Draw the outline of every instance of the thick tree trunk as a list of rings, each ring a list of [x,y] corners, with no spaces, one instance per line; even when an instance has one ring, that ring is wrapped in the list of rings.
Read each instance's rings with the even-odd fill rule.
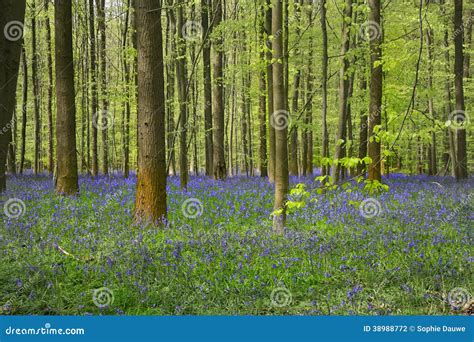
[[[75,100],[74,83],[74,78],[72,40],[72,5],[71,0],[56,0],[55,5],[55,47],[56,77],[56,88],[57,110],[56,119],[57,161],[56,192],[59,194],[70,195],[75,195],[78,191],[77,151],[76,146]]]
[[[368,151],[368,156],[372,159],[372,163],[369,165],[368,172],[368,179],[372,181],[381,181],[381,145],[379,140],[375,136],[374,128],[381,124],[382,89],[383,85],[383,78],[381,41],[381,34],[379,31],[370,41],[371,76],[370,91],[368,135],[369,136]],[[381,27],[380,14],[381,6],[379,0],[369,0],[370,13],[369,14],[369,22],[371,22],[379,28]]]
[[[203,69],[204,91],[204,110],[205,132],[205,146],[206,168],[206,176],[212,176],[213,172],[213,144],[212,121],[212,94],[211,71],[211,45],[209,37],[210,36],[211,28],[209,24],[209,12],[211,9],[211,0],[201,0],[201,19],[203,39]]]
[[[166,202],[166,162],[165,139],[165,108],[163,66],[163,54],[161,20],[161,0],[135,0],[136,21],[138,53],[138,147],[139,145],[137,188],[135,208],[135,221],[150,220],[154,222],[163,223],[166,218],[167,211]]]
[[[456,114],[455,117],[457,127],[456,128],[456,180],[468,179],[467,160],[467,152],[465,120],[466,119],[464,99],[464,84],[463,86],[464,64],[463,42],[464,34],[458,34],[454,36],[455,52],[455,66],[454,64],[455,82]],[[454,10],[454,32],[463,32],[463,0],[454,0],[455,9]]]
[[[0,26],[3,30],[0,39],[0,127],[6,127],[11,124],[15,103],[15,97],[19,66],[21,49],[23,30],[23,24],[25,9],[25,1],[17,0],[1,0],[0,5],[1,9],[0,16]],[[10,137],[6,134],[0,134],[0,193],[6,190],[6,179],[5,170],[7,154]]]
[[[214,79],[213,82],[213,93],[212,97],[213,103],[213,166],[213,173],[214,179],[225,179],[226,175],[226,167],[224,145],[224,110],[223,87],[223,62],[222,37],[219,35],[213,43],[213,54],[212,63]],[[214,27],[218,27],[222,21],[222,4],[223,0],[214,0],[214,4],[213,8],[214,14]]]
[[[347,144],[346,137],[347,113],[348,94],[349,84],[349,79],[347,74],[349,67],[349,59],[347,55],[350,47],[350,26],[352,15],[352,0],[346,0],[343,14],[342,35],[342,41],[340,53],[341,59],[341,65],[339,79],[339,114],[338,127],[335,145],[334,166],[331,175],[334,183],[338,182],[340,178],[341,168],[341,160],[344,156],[345,146]]]
[[[289,118],[286,106],[284,78],[284,57],[282,36],[277,33],[282,31],[282,0],[273,0],[272,15],[272,26],[273,40],[272,45],[273,55],[273,59],[280,61],[273,64],[273,100],[275,113],[279,116],[273,119],[275,127],[275,193],[274,206],[273,231],[278,234],[283,234],[286,218],[286,204],[289,185],[288,160],[288,155],[287,136],[288,130],[287,126]]]
[[[327,110],[328,106],[327,99],[328,64],[328,47],[327,26],[326,21],[327,5],[326,0],[321,0],[321,18],[322,40],[322,149],[321,158],[329,158],[329,140],[327,124]],[[329,166],[325,165],[322,165],[322,175],[329,175]]]

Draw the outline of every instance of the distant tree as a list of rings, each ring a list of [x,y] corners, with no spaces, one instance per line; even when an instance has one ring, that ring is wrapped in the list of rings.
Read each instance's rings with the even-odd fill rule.
[[[321,158],[329,158],[329,137],[327,125],[327,118],[328,102],[327,98],[328,66],[328,42],[326,17],[327,9],[327,4],[326,0],[321,0],[321,15],[320,22],[321,20],[322,42],[322,110],[322,149]],[[322,167],[322,175],[329,175],[329,168],[325,163]]]
[[[55,0],[55,47],[56,75],[56,99],[57,103],[56,126],[57,160],[56,191],[59,194],[70,195],[74,195],[79,191],[78,184],[76,137],[74,77],[72,41],[72,5],[71,0]]]
[[[22,42],[23,26],[26,2],[21,0],[0,0],[0,28],[2,33],[0,37],[0,129],[10,127],[15,105],[15,97]],[[6,134],[0,134],[0,193],[6,190],[6,169],[5,169],[9,143],[12,135]]]
[[[37,39],[36,26],[36,17],[35,0],[31,1],[31,9],[32,13],[31,20],[31,30],[32,64],[33,97],[34,103],[34,134],[35,138],[34,143],[34,173],[37,174],[40,172],[40,163],[41,141],[41,126],[40,99],[40,92],[39,85],[38,64]]]
[[[95,19],[94,0],[89,0],[89,21],[90,43],[90,54],[91,94],[91,109],[94,120],[98,120],[98,102],[97,81],[96,42]],[[98,162],[98,133],[97,124],[93,122],[92,129],[92,176],[97,176],[99,167]]]
[[[165,138],[165,108],[163,66],[163,51],[161,17],[161,0],[135,0],[138,58],[138,144],[139,148],[138,159],[138,166],[137,187],[135,209],[135,221],[150,220],[159,223],[163,223],[167,213],[166,198],[166,161]]]
[[[203,30],[202,34],[203,42],[203,69],[204,91],[204,110],[205,144],[205,158],[206,176],[212,176],[213,172],[213,144],[212,121],[212,93],[211,70],[211,44],[210,35],[212,27],[209,23],[209,12],[211,9],[211,0],[201,0],[201,22]]]

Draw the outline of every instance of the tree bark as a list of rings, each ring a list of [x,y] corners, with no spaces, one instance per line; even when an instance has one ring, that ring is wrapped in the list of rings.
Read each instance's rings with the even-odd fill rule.
[[[225,179],[226,175],[226,167],[224,145],[224,110],[223,87],[223,62],[222,39],[220,32],[219,35],[213,43],[213,54],[212,63],[214,79],[212,99],[213,117],[213,173],[214,179]],[[214,4],[213,8],[214,12],[214,27],[218,27],[222,21],[222,0],[214,0]]]
[[[166,202],[166,162],[165,139],[165,108],[163,66],[163,54],[161,20],[161,0],[135,0],[138,58],[138,144],[139,148],[137,186],[135,209],[135,221],[149,220],[162,224],[166,218],[167,211]]]
[[[340,53],[341,59],[341,65],[339,79],[339,114],[338,127],[335,146],[334,165],[331,175],[334,183],[338,182],[340,178],[341,168],[341,160],[344,156],[345,147],[347,143],[346,134],[348,97],[349,81],[347,73],[349,68],[349,60],[347,55],[350,45],[350,22],[347,21],[352,18],[352,0],[346,0],[343,14],[342,35],[342,41]]]
[[[206,176],[212,176],[213,172],[213,144],[212,121],[212,94],[211,71],[211,43],[209,37],[212,29],[209,24],[209,12],[211,8],[211,0],[201,0],[201,19],[203,39],[203,68],[204,90],[204,110],[205,132],[205,146],[206,168]]]
[[[327,123],[327,110],[328,106],[327,101],[327,93],[328,71],[328,45],[327,26],[326,22],[327,6],[326,0],[321,0],[321,18],[322,40],[322,151],[321,158],[329,158],[329,141]],[[325,176],[329,175],[330,170],[328,165],[322,165],[322,175]]]
[[[34,108],[34,134],[35,138],[34,145],[34,175],[38,174],[40,171],[40,161],[41,139],[40,105],[39,83],[38,70],[38,59],[36,37],[36,19],[35,0],[33,0],[31,4],[32,17],[31,18],[31,33],[32,55],[32,76],[33,86]]]
[[[23,31],[23,25],[26,1],[16,0],[0,0],[0,7],[2,10],[0,13],[0,26],[3,30],[0,40],[0,127],[7,127],[11,122],[15,104],[15,97],[19,66]],[[6,190],[6,177],[5,170],[8,147],[10,138],[7,134],[0,134],[0,193]],[[17,20],[21,25],[14,24]]]
[[[78,184],[76,137],[74,77],[72,41],[72,7],[71,0],[56,0],[55,5],[55,51],[56,73],[56,88],[57,110],[56,118],[57,162],[56,192],[59,194],[70,195],[75,195],[79,191]]]
[[[102,107],[99,115],[96,116],[97,123],[102,133],[102,164],[103,172],[106,176],[109,172],[108,159],[108,128],[109,122],[107,84],[107,70],[106,47],[105,0],[96,0],[97,9],[98,25],[100,36],[99,45],[100,57],[100,61],[101,101]]]
[[[370,91],[368,134],[369,138],[368,147],[368,156],[372,159],[372,163],[368,166],[368,179],[372,181],[381,181],[381,145],[379,140],[375,135],[374,128],[381,125],[381,113],[382,97],[383,77],[381,41],[381,34],[379,31],[370,41],[371,76]],[[381,6],[379,0],[369,0],[369,5],[370,9],[369,16],[369,21],[375,24],[379,29],[381,26],[380,14]]]
[[[267,144],[267,127],[266,123],[267,119],[267,105],[266,92],[267,88],[266,73],[265,69],[261,69],[259,77],[259,135],[260,145],[259,149],[260,169],[260,177],[267,177],[268,175]],[[261,50],[259,56],[262,65],[265,65],[266,54],[264,49],[266,45],[265,22],[266,18],[265,11],[265,7],[262,3],[260,14],[260,38]]]
[[[273,227],[273,231],[278,234],[283,234],[286,218],[286,204],[289,185],[288,160],[288,153],[287,138],[288,130],[287,125],[289,120],[286,105],[284,75],[284,65],[285,61],[283,47],[283,41],[282,36],[277,33],[282,31],[282,0],[273,0],[272,15],[272,31],[274,39],[272,43],[273,57],[275,61],[273,64],[273,100],[275,113],[279,116],[274,118],[275,132],[275,189]]]
[[[49,14],[49,4],[50,0],[45,0],[44,4],[46,16],[45,22],[46,30],[47,57],[48,69],[48,94],[47,105],[48,127],[48,172],[52,174],[54,171],[54,143],[53,139],[54,135],[53,118],[53,110],[52,106],[53,96],[53,70],[52,49],[52,45],[51,30]]]
[[[94,0],[89,0],[89,19],[90,41],[90,58],[91,64],[90,68],[91,78],[91,113],[93,117],[92,132],[92,176],[98,176],[98,131],[96,122],[98,114],[98,103],[97,80],[96,45],[96,39],[94,5]]]
[[[428,77],[427,81],[428,93],[428,110],[432,125],[430,149],[429,170],[429,175],[435,175],[438,173],[437,168],[437,158],[436,135],[435,130],[436,126],[435,122],[436,118],[436,113],[434,109],[434,101],[432,93],[433,91],[433,54],[434,46],[433,39],[434,31],[430,28],[426,30],[427,51],[428,63]]]
[[[21,48],[22,72],[22,119],[21,140],[20,163],[19,169],[19,173],[22,174],[24,169],[25,158],[26,146],[26,139],[27,117],[28,90],[28,71],[26,51],[23,44]]]
[[[268,168],[269,178],[269,182],[273,184],[275,177],[275,129],[272,124],[273,120],[274,113],[273,96],[273,87],[272,48],[272,43],[270,38],[269,38],[272,34],[272,10],[270,6],[272,0],[267,0],[267,9],[265,19],[265,26],[267,46],[267,51],[266,55],[267,63],[266,73],[267,81],[267,111],[268,115],[269,145],[268,157],[269,159]]]
[[[186,64],[186,45],[183,35],[183,30],[180,28],[184,27],[183,1],[179,1],[177,11],[177,50],[176,73],[178,85],[178,94],[180,117],[180,150],[179,157],[180,179],[180,185],[181,189],[185,189],[187,186],[189,177],[188,173],[187,144],[187,131],[188,109],[187,101],[188,101],[187,77]]]
[[[455,61],[454,65],[455,81],[456,116],[455,118],[457,127],[456,128],[456,177],[457,181],[468,178],[467,161],[467,155],[465,119],[464,88],[463,82],[464,68],[464,61],[463,42],[464,34],[462,34],[464,28],[463,21],[463,0],[454,0],[454,32],[461,33],[455,35],[454,39],[455,49]]]

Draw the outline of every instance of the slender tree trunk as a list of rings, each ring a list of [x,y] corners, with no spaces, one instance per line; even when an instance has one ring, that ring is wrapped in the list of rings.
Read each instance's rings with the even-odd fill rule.
[[[427,82],[428,90],[428,105],[429,115],[432,121],[431,143],[430,144],[429,175],[435,175],[438,173],[437,168],[437,158],[436,139],[436,135],[435,130],[436,126],[435,122],[436,118],[434,107],[434,102],[432,93],[433,91],[433,52],[434,48],[433,39],[434,31],[431,29],[426,29],[427,50],[428,58],[428,78]]]
[[[53,96],[53,71],[52,48],[52,43],[50,22],[49,13],[49,4],[50,0],[45,0],[44,3],[46,19],[45,18],[46,34],[47,53],[48,75],[48,94],[47,105],[48,127],[48,172],[52,174],[54,171],[54,145],[53,138],[54,134],[53,117],[53,110],[52,106]]]
[[[265,26],[267,46],[267,51],[266,55],[267,63],[266,73],[267,81],[267,105],[269,137],[269,149],[268,153],[269,161],[268,165],[269,181],[270,183],[274,183],[275,177],[275,129],[273,125],[274,117],[273,92],[273,88],[272,51],[272,43],[270,37],[272,34],[272,10],[269,6],[272,0],[267,0],[267,5],[268,5],[265,17]]]
[[[28,71],[26,51],[23,44],[21,48],[22,70],[22,119],[21,140],[20,163],[19,173],[22,174],[24,169],[25,158],[26,146],[26,139],[27,117],[28,91]]]
[[[180,152],[179,157],[180,179],[180,185],[181,189],[185,189],[187,186],[189,177],[188,173],[187,144],[187,131],[188,109],[187,103],[188,99],[186,61],[186,45],[183,35],[183,30],[179,28],[184,27],[184,16],[183,11],[184,3],[182,0],[178,2],[177,14],[177,42],[176,42],[178,54],[176,64],[176,73],[178,85],[178,94],[180,117]]]
[[[40,157],[41,135],[40,110],[39,86],[38,67],[38,60],[36,38],[36,21],[35,0],[33,0],[31,4],[32,17],[31,18],[31,28],[32,60],[32,76],[33,86],[34,108],[34,134],[35,138],[34,147],[34,174],[38,174],[40,170]]]
[[[107,78],[106,44],[105,5],[105,0],[96,0],[97,7],[98,27],[100,35],[99,45],[100,57],[100,70],[101,92],[101,97],[102,107],[100,113],[96,118],[100,123],[98,123],[99,128],[102,132],[102,163],[103,173],[107,176],[109,167],[108,164],[108,134],[109,116],[108,109]]]
[[[381,181],[381,145],[379,140],[375,136],[374,127],[381,125],[382,86],[383,88],[383,72],[382,65],[381,34],[379,31],[370,41],[371,75],[370,92],[368,136],[369,136],[368,151],[368,156],[372,159],[372,163],[369,165],[368,172],[368,176],[369,180],[374,181],[374,180]],[[379,0],[369,0],[370,13],[369,14],[369,21],[380,28],[381,26],[380,14],[381,6]]]
[[[329,158],[329,140],[327,124],[327,110],[328,106],[327,99],[328,65],[328,47],[327,26],[326,22],[327,4],[326,0],[321,0],[321,18],[322,40],[322,151],[321,158]],[[322,175],[324,176],[329,175],[329,166],[325,165],[322,165]]]
[[[224,145],[224,119],[223,76],[223,62],[222,39],[220,34],[213,43],[213,58],[212,62],[214,78],[212,101],[213,99],[213,103],[212,107],[213,109],[213,164],[214,169],[213,173],[214,179],[225,179],[226,175],[226,169]],[[222,21],[222,4],[223,0],[214,0],[214,4],[213,8],[214,14],[214,27],[218,27]]]
[[[348,92],[349,86],[349,79],[347,74],[349,67],[349,59],[347,55],[350,47],[350,24],[352,16],[352,0],[346,0],[343,14],[342,35],[342,41],[340,54],[341,58],[341,66],[339,78],[339,113],[338,128],[335,145],[334,166],[332,169],[332,178],[335,183],[339,181],[341,170],[341,160],[344,156],[345,147],[347,143],[346,135],[347,115]]]
[[[7,161],[7,170],[9,174],[13,174],[13,175],[17,173],[16,164],[16,144],[17,140],[16,133],[16,109],[15,111],[14,109],[10,127],[8,129],[7,134],[9,135],[9,139],[10,141],[8,146]]]
[[[275,190],[273,228],[274,232],[278,234],[283,234],[286,218],[286,204],[289,185],[288,158],[287,133],[288,114],[286,106],[284,76],[284,67],[283,63],[285,62],[282,36],[277,33],[282,31],[282,0],[273,0],[272,15],[272,26],[273,40],[272,45],[273,55],[273,59],[278,61],[273,64],[273,100],[275,113],[278,113],[278,117],[274,119],[275,131]]]
[[[260,169],[260,177],[268,177],[267,143],[267,106],[266,91],[267,89],[266,72],[263,68],[260,72],[259,83],[259,135],[260,145],[259,149]],[[260,37],[261,50],[259,56],[262,65],[265,65],[266,54],[264,49],[266,45],[265,20],[266,20],[265,11],[265,6],[262,4],[260,16]]]
[[[59,194],[70,195],[74,195],[79,191],[78,184],[76,137],[74,77],[72,39],[72,5],[71,0],[56,0],[55,5],[55,51],[56,73],[56,88],[57,110],[56,118],[57,164],[56,192]]]
[[[93,117],[92,132],[92,175],[97,177],[98,173],[98,133],[97,122],[99,113],[98,112],[98,103],[97,80],[96,46],[95,16],[94,5],[94,0],[89,0],[89,18],[90,40],[90,58],[91,64],[90,68],[91,78],[91,113]]]
[[[211,8],[211,0],[201,0],[201,20],[203,35],[203,48],[202,52],[203,56],[203,68],[204,90],[204,110],[205,132],[205,145],[206,167],[206,176],[212,176],[213,172],[213,144],[212,121],[212,94],[211,71],[211,42],[209,38],[211,30],[212,29],[209,24],[209,12]]]
[[[457,127],[456,128],[456,180],[468,179],[467,160],[466,127],[465,128],[466,121],[465,107],[464,100],[464,88],[463,81],[464,70],[463,36],[463,0],[454,0],[454,32],[461,32],[454,37],[455,51],[455,66],[454,64],[455,82],[456,114],[455,117]]]
[[[128,0],[127,4],[122,41],[123,57],[123,70],[124,74],[125,86],[127,90],[127,94],[124,105],[125,109],[123,140],[123,165],[124,177],[129,179],[130,163],[130,120],[131,112],[130,105],[131,97],[128,95],[131,89],[130,84],[131,79],[130,72],[130,67],[128,61],[128,54],[126,53],[128,32],[129,25],[130,9],[130,0]]]
[[[358,158],[361,160],[367,156],[368,136],[368,117],[366,109],[362,109],[360,113],[359,138]],[[367,89],[367,81],[366,77],[364,73],[362,73],[360,81],[360,88],[363,95]],[[366,163],[360,162],[357,168],[357,174],[360,175],[364,174],[366,171]]]
[[[166,200],[166,162],[165,139],[165,106],[163,68],[163,55],[161,17],[161,0],[135,0],[136,21],[138,52],[138,147],[139,145],[137,188],[135,208],[135,221],[149,220],[160,223],[164,222],[167,213]]]

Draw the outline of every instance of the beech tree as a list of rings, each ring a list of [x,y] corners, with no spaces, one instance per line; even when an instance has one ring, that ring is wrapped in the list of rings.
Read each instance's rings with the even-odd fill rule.
[[[161,0],[135,0],[137,40],[138,66],[138,143],[139,150],[138,161],[137,190],[135,208],[135,221],[149,220],[160,223],[164,222],[167,213],[166,198],[166,160],[165,137],[165,102],[164,93],[162,32],[161,21]]]
[[[56,185],[57,194],[74,195],[79,191],[78,184],[77,156],[76,141],[76,115],[75,102],[73,56],[72,43],[72,4],[71,0],[56,0],[55,5],[55,36],[56,86],[56,100],[57,106],[56,125],[57,162]]]

